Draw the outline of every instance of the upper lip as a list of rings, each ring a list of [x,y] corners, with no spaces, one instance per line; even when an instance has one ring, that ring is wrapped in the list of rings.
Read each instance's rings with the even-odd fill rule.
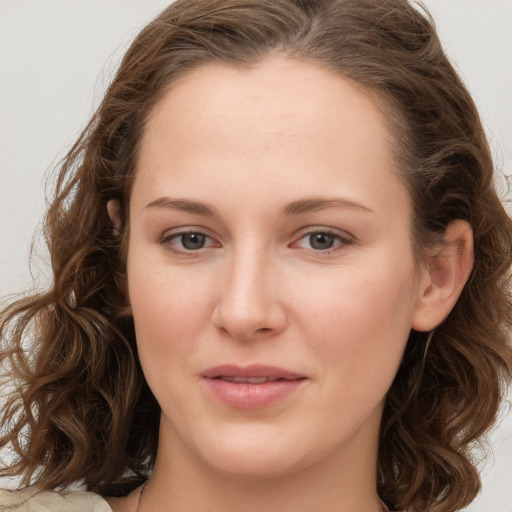
[[[277,378],[291,380],[303,378],[306,376],[278,367],[260,364],[254,364],[242,367],[234,365],[221,365],[208,369],[201,373],[201,376],[205,378],[234,377],[255,378],[262,377]]]

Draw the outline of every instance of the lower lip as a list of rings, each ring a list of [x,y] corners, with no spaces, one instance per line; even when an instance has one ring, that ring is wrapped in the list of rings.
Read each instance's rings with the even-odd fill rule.
[[[218,379],[205,378],[204,380],[209,390],[215,397],[228,406],[241,409],[257,409],[269,406],[283,399],[291,394],[304,384],[307,379],[278,380],[259,384],[241,383],[236,383]]]

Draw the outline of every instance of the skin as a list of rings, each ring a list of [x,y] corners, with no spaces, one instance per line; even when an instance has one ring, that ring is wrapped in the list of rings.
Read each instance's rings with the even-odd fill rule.
[[[205,511],[359,511],[374,512],[382,510],[376,491],[378,433],[385,396],[398,369],[411,328],[428,331],[436,326],[452,309],[471,267],[471,232],[466,223],[455,221],[447,232],[448,247],[443,258],[428,255],[420,266],[412,252],[411,229],[412,208],[391,151],[392,138],[381,111],[366,93],[341,77],[314,64],[271,56],[249,70],[210,63],[187,76],[159,101],[147,123],[130,204],[130,227],[127,270],[129,299],[135,323],[140,358],[147,380],[163,410],[156,467],[144,493],[142,510]],[[267,407],[250,410],[227,406],[209,393],[200,372],[221,364],[249,365],[255,363],[272,364],[306,377],[297,391]],[[183,231],[206,234],[203,248],[185,250]],[[109,500],[115,511],[136,510],[137,492],[122,500]],[[334,234],[332,247],[318,249],[310,235],[319,232]],[[116,204],[110,203],[109,213],[116,224]]]

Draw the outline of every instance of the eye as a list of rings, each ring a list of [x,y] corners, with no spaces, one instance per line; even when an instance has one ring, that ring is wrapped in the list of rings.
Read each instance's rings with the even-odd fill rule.
[[[183,248],[187,250],[195,250],[202,249],[205,245],[207,238],[205,234],[199,233],[184,233],[176,237],[180,242]]]
[[[300,239],[292,245],[307,249],[311,249],[316,252],[332,252],[352,244],[353,242],[349,236],[342,236],[341,234],[327,230],[317,230],[308,233],[300,238]]]
[[[323,233],[317,232],[319,233],[314,233],[307,236],[308,242],[313,249],[322,251],[323,250],[331,249],[336,241],[335,235],[328,233]]]
[[[213,239],[204,233],[197,231],[186,231],[172,234],[164,237],[161,239],[161,243],[167,246],[172,250],[179,253],[196,252],[202,249],[214,246],[216,245]]]

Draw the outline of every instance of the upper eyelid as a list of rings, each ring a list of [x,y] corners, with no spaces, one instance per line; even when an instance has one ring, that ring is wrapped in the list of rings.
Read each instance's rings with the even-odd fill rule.
[[[209,237],[213,239],[216,238],[209,229],[202,226],[197,226],[191,225],[193,226],[181,226],[168,229],[164,231],[160,239],[170,238],[176,236],[189,233],[199,233]]]
[[[345,236],[349,238],[355,238],[352,234],[347,231],[342,229],[318,225],[311,225],[309,226],[305,226],[295,231],[291,238],[298,237],[301,232],[303,237],[304,236],[310,233],[314,233],[323,232],[337,235],[342,237]],[[203,226],[198,226],[192,225],[190,226],[180,226],[169,229],[165,231],[161,238],[187,233],[200,233],[215,238],[215,235],[211,234],[211,230]],[[171,231],[171,233],[167,232]]]
[[[327,233],[338,237],[345,240],[355,241],[356,237],[349,232],[338,228],[327,227],[317,226],[308,226],[297,231],[293,239],[297,240],[314,233]]]

